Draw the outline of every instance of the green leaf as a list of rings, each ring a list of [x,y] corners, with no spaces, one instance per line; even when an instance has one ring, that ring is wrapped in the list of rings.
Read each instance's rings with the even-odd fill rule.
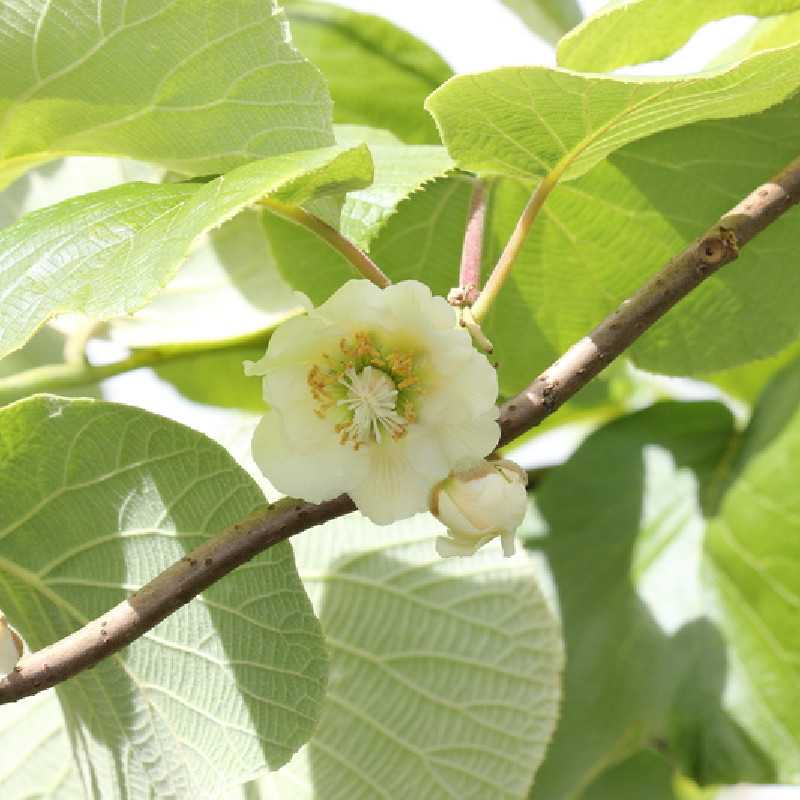
[[[568,31],[581,21],[582,15],[576,0],[503,0],[504,4],[514,11],[533,32],[549,43],[553,45]]]
[[[323,71],[334,101],[334,118],[336,122],[363,125],[389,130],[408,143],[439,144],[439,139],[433,122],[423,109],[424,98],[452,75],[452,70],[440,56],[417,38],[380,17],[358,13],[324,3],[289,0],[284,3],[290,22],[293,39],[300,51]]]
[[[396,214],[391,217],[369,248],[370,254],[394,281],[413,278],[423,281],[437,294],[446,296],[448,289],[457,284],[461,247],[471,191],[471,182],[463,176],[456,176],[449,179],[437,180],[398,205]],[[307,294],[315,305],[323,302],[340,286],[355,274],[353,266],[329,246],[302,228],[268,213],[265,220],[269,241],[281,273],[291,286]]]
[[[645,78],[641,79],[583,75],[542,67],[515,67],[453,78],[426,100],[426,107],[434,115],[447,149],[461,168],[487,175],[504,175],[528,180],[546,177],[552,182],[580,177],[624,145],[662,131],[704,120],[728,118],[759,112],[785,99],[800,86],[800,44],[755,55],[726,71],[681,79]]]
[[[795,99],[760,115],[720,122],[701,123],[665,133],[625,147],[584,177],[555,188],[518,258],[512,274],[485,322],[485,330],[496,345],[497,357],[520,387],[525,375],[535,374],[588,332],[659,269],[748,194],[795,158],[800,149],[800,101]],[[658,373],[704,375],[772,355],[798,339],[800,327],[796,310],[800,301],[800,285],[785,265],[795,263],[799,220],[790,213],[743,248],[739,258],[682,300],[636,344],[630,353],[638,365]],[[506,182],[495,195],[491,238],[501,243],[507,239],[527,198],[529,189]],[[765,326],[759,316],[767,312],[771,323]]]
[[[0,793],[5,800],[20,800],[24,798],[47,798],[51,800],[77,800],[84,797],[83,787],[71,753],[68,735],[55,691],[50,690],[0,708]]]
[[[0,232],[0,356],[20,347],[47,319],[61,312],[81,311],[99,320],[130,313],[145,304],[177,272],[197,238],[269,194],[297,205],[319,195],[334,194],[369,183],[373,166],[366,146],[351,149],[333,147],[275,157],[246,165],[205,184],[129,184],[73,199],[33,213]]]
[[[325,684],[326,660],[320,630],[296,573],[290,545],[280,543],[218,583],[130,646],[58,687],[57,692],[84,785],[102,797],[157,796],[188,798],[216,796],[225,785],[246,779],[262,768],[283,765],[314,729]],[[33,649],[40,649],[129,597],[148,580],[217,531],[250,513],[265,501],[258,487],[221,447],[188,428],[129,406],[38,396],[0,410],[0,484],[4,501],[0,509],[0,605]]]
[[[159,163],[178,172],[199,175],[224,172],[252,160],[294,151],[332,145],[331,101],[320,73],[288,43],[284,19],[273,2],[244,0],[199,5],[193,0],[183,0],[151,7],[147,4],[127,5],[107,0],[86,6],[78,13],[71,0],[22,0],[0,11],[5,32],[0,67],[5,77],[0,95],[0,186],[34,164],[67,155],[92,154],[123,156]]]
[[[799,0],[669,0],[618,0],[607,4],[561,40],[557,50],[558,64],[573,70],[592,72],[604,72],[628,65],[658,60],[668,56],[687,42],[695,31],[707,23],[729,16],[740,15],[769,16],[800,8]]]
[[[177,274],[146,306],[131,316],[114,319],[109,325],[111,339],[127,346],[137,348],[207,344],[216,346],[228,341],[249,337],[272,328],[308,305],[307,300],[289,287],[279,274],[267,241],[259,212],[247,210],[201,237]]]
[[[722,701],[727,671],[725,642],[705,617],[705,605],[699,577],[705,514],[713,512],[736,435],[730,413],[720,404],[663,403],[611,424],[592,434],[567,463],[551,472],[536,490],[537,516],[528,521],[529,545],[546,555],[557,592],[568,652],[561,719],[534,787],[533,797],[554,800],[571,798],[607,768],[633,754],[656,738],[664,739],[676,758],[704,777],[724,774],[727,780],[770,778],[756,750],[728,715]]]
[[[758,399],[765,387],[774,376],[789,364],[800,359],[800,340],[771,358],[751,362],[742,366],[708,375],[702,377],[736,399],[751,405]]]
[[[580,796],[580,800],[643,800],[676,800],[673,788],[673,768],[665,757],[650,749],[640,751],[623,762],[610,768],[598,777]]]
[[[243,365],[244,360],[256,361],[264,355],[268,337],[264,335],[262,344],[245,344],[187,354],[156,367],[155,371],[160,378],[173,385],[184,397],[199,403],[264,413],[266,406],[263,398],[261,381],[244,374]]]
[[[795,711],[800,704],[800,640],[797,623],[797,609],[800,592],[800,505],[797,490],[797,476],[800,471],[800,415],[797,409],[797,397],[800,390],[800,367],[795,364],[781,374],[765,393],[751,424],[737,464],[736,477],[722,504],[719,517],[710,524],[706,540],[706,585],[712,596],[713,615],[730,642],[733,679],[729,692],[732,712],[752,737],[776,762],[779,782],[796,783],[800,780],[800,722]]]
[[[430,182],[445,175],[454,169],[454,164],[444,147],[428,145],[406,145],[385,132],[354,126],[337,126],[336,134],[339,144],[353,146],[361,142],[367,142],[373,159],[375,172],[373,183],[366,188],[348,193],[342,209],[340,231],[360,247],[366,249],[396,211],[399,204]]]
[[[442,561],[435,553],[433,540],[442,527],[427,515],[380,528],[352,515],[294,539],[300,572],[320,618],[331,655],[331,677],[320,724],[310,742],[287,767],[261,781],[264,798],[305,798],[404,797],[434,799],[456,797],[524,798],[553,729],[557,713],[562,652],[558,625],[537,586],[532,563],[524,554],[504,561],[496,542],[471,559]]]

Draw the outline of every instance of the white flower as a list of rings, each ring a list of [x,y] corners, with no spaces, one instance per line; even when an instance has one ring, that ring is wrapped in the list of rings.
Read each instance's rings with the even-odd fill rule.
[[[4,615],[0,612],[0,678],[13,670],[22,655],[23,650],[21,641],[19,637],[8,625]]]
[[[499,438],[496,372],[484,356],[475,350],[467,332],[458,325],[454,309],[420,282],[406,281],[381,289],[366,280],[351,280],[319,307],[278,327],[261,361],[244,363],[247,374],[264,375],[263,392],[270,409],[254,432],[253,453],[257,465],[279,491],[317,503],[347,492],[364,515],[377,524],[386,524],[428,510],[431,491],[449,473],[491,453]]]
[[[432,498],[431,511],[448,529],[448,536],[437,538],[436,551],[443,557],[472,555],[482,546],[496,537],[500,537],[504,555],[511,556],[514,552],[514,533],[522,522],[527,508],[527,475],[516,463],[507,460],[485,461],[470,469],[453,475],[437,487]]]

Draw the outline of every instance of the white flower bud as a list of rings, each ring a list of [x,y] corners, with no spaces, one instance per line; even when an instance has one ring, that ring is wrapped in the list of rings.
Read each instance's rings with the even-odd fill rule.
[[[482,546],[496,537],[500,537],[504,555],[511,556],[514,552],[514,533],[522,522],[527,508],[527,474],[516,464],[508,460],[483,461],[471,469],[453,474],[434,489],[430,510],[448,529],[448,536],[436,539],[436,550],[443,557],[472,555]]]
[[[0,613],[0,678],[13,670],[22,655],[23,649],[22,642],[19,636],[8,625],[5,616]]]

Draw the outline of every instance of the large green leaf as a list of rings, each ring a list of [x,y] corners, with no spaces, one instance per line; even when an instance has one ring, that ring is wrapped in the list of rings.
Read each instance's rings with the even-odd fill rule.
[[[67,731],[55,691],[50,690],[4,707],[0,711],[0,795],[6,800],[21,800],[31,798],[40,798],[50,800],[78,800],[84,796],[83,787],[72,756]]]
[[[582,179],[556,187],[519,256],[514,270],[484,326],[497,347],[498,357],[520,388],[528,374],[543,368],[599,322],[668,261],[755,188],[796,157],[800,149],[800,101],[794,99],[761,115],[720,122],[707,122],[664,133],[625,147]],[[678,304],[633,348],[632,355],[639,366],[659,372],[700,375],[730,368],[778,352],[800,337],[800,321],[796,312],[800,299],[800,281],[796,270],[800,220],[792,212],[742,249],[740,257]],[[501,243],[508,236],[528,196],[527,188],[506,184],[495,195],[493,231]],[[761,315],[769,314],[769,325],[764,325]]]
[[[643,750],[621,763],[612,767],[600,775],[580,796],[580,800],[645,800],[677,800],[673,788],[673,769],[668,759],[652,750]]]
[[[197,238],[267,195],[275,195],[286,202],[298,204],[320,195],[335,194],[370,183],[373,166],[366,146],[349,149],[335,147],[277,156],[243,166],[206,184],[129,184],[73,199],[29,214],[0,233],[0,356],[20,347],[44,321],[59,313],[78,310],[101,320],[130,313],[145,304],[175,273]]]
[[[800,631],[797,624],[800,599],[800,497],[797,491],[797,477],[800,472],[800,414],[796,403],[800,386],[800,366],[795,364],[777,378],[767,391],[751,423],[735,472],[736,479],[724,499],[719,517],[710,525],[706,541],[706,583],[713,597],[713,613],[730,643],[734,681],[729,691],[731,711],[753,738],[776,762],[780,781],[795,784],[800,780],[800,721],[795,711],[800,705]]]
[[[437,121],[444,142],[459,167],[487,175],[503,175],[530,180],[546,176],[551,180],[577,178],[626,144],[659,132],[704,120],[735,117],[759,112],[785,99],[800,86],[800,43],[786,48],[759,53],[725,71],[682,79],[645,78],[635,79],[584,75],[542,67],[513,67],[453,78],[429,97],[425,104]]]
[[[562,652],[558,625],[539,591],[531,562],[524,553],[504,561],[496,543],[471,559],[443,561],[434,552],[434,538],[442,527],[427,515],[380,528],[352,515],[294,539],[299,569],[321,621],[331,657],[331,677],[319,727],[308,744],[288,766],[262,780],[263,798],[346,800],[357,798],[524,798],[554,727],[557,711]]]
[[[423,109],[425,97],[451,76],[452,71],[439,55],[415,37],[380,17],[354,12],[324,3],[301,0],[284,0],[293,38],[299,50],[323,71],[334,101],[335,121],[388,129],[408,143],[439,144],[439,139],[433,122]]]
[[[514,11],[532,31],[551,44],[555,44],[563,35],[581,21],[582,15],[577,0],[503,0],[504,4]]]
[[[285,23],[272,0],[229,0],[223,3],[198,3],[194,0],[155,4],[147,0],[18,0],[0,5],[0,26],[4,31],[0,70],[4,76],[0,93],[0,186],[36,163],[78,153],[125,156],[159,163],[184,174],[220,173],[255,159],[333,144],[330,115],[331,101],[320,73],[288,43]]]
[[[567,663],[561,719],[534,787],[533,797],[554,800],[570,799],[604,770],[658,738],[665,740],[675,761],[706,782],[769,779],[770,769],[724,708],[723,695],[728,669],[724,639],[707,619],[699,577],[705,514],[713,512],[736,435],[729,412],[721,405],[664,403],[616,422],[591,435],[569,462],[549,474],[536,491],[537,517],[529,521],[530,545],[546,554],[557,592],[567,647]]]
[[[592,72],[606,72],[627,65],[656,60],[666,57],[686,43],[694,32],[706,23],[726,17],[741,14],[760,16],[769,16],[800,8],[800,0],[689,0],[617,0],[609,3],[563,38],[558,46],[557,54],[559,65],[574,70]]]
[[[321,633],[296,572],[289,544],[275,546],[214,586],[129,647],[58,687],[57,692],[84,785],[93,797],[216,797],[223,786],[285,763],[315,727],[325,683],[326,662]],[[247,515],[264,502],[260,489],[222,448],[190,429],[132,407],[42,396],[0,410],[0,605],[34,650],[45,646],[129,597],[138,587],[216,531]],[[11,719],[17,711],[2,708],[0,720]]]

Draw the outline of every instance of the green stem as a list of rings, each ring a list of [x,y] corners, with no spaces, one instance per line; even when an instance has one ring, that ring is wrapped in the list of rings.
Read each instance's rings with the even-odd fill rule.
[[[0,379],[0,406],[4,405],[31,394],[43,392],[54,392],[93,384],[107,378],[145,366],[151,366],[158,362],[155,351],[142,351],[134,353],[127,358],[111,364],[96,366],[83,362],[73,362],[40,366],[5,378]]]
[[[259,203],[277,215],[302,226],[310,230],[334,248],[352,264],[358,272],[381,288],[385,288],[391,284],[391,280],[363,251],[351,242],[334,228],[317,217],[298,206],[289,205],[270,198],[264,198]]]
[[[40,366],[0,379],[0,407],[32,394],[46,392],[55,392],[92,385],[108,378],[145,367],[155,367],[168,362],[173,362],[213,352],[255,344],[265,345],[277,325],[304,311],[294,311],[288,313],[274,325],[255,334],[225,341],[180,347],[149,348],[134,351],[125,359],[106,365],[93,365],[83,360]]]
[[[555,171],[542,180],[526,205],[495,267],[471,310],[473,319],[479,324],[483,321],[503,285],[510,274],[516,259],[537,216],[552,189],[557,185],[560,174]]]

